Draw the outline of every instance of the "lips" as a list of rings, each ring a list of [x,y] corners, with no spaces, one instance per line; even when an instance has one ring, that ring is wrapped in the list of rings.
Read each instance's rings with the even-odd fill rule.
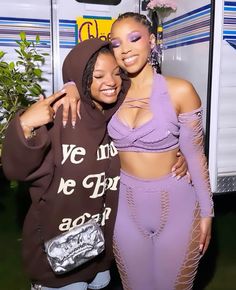
[[[107,96],[112,96],[116,94],[116,89],[104,89],[106,90],[102,90],[102,93]]]
[[[134,64],[137,58],[137,56],[132,56],[124,58],[123,59],[124,64],[128,66]]]

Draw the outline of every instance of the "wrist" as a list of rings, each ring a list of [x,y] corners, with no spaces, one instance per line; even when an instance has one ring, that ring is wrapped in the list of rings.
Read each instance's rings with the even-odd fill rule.
[[[35,136],[36,135],[35,128],[32,126],[26,123],[20,119],[20,123],[25,137],[27,139],[29,139]]]

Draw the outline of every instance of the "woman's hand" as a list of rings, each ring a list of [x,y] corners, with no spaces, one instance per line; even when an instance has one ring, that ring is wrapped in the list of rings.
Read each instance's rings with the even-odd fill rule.
[[[200,223],[200,238],[199,251],[201,255],[204,255],[209,245],[211,237],[211,233],[212,219],[211,217],[203,217],[205,218],[201,218]]]
[[[64,94],[65,94],[65,90],[63,89],[44,99],[42,95],[39,100],[28,108],[20,117],[20,121],[25,137],[25,138],[29,138],[31,135],[34,128],[37,128],[42,126],[53,121],[54,115],[55,113],[51,105],[59,98]]]
[[[69,109],[71,112],[71,121],[73,128],[76,124],[77,114],[80,119],[81,119],[80,112],[80,96],[76,86],[74,82],[69,82],[65,84],[63,88],[64,88],[66,95],[62,98],[53,104],[53,109],[56,113],[58,109],[62,104],[63,106],[63,118],[62,116],[63,126],[65,127],[68,121],[69,115]]]
[[[179,151],[178,151],[176,156],[178,157],[177,161],[172,168],[172,176],[177,178],[178,179],[179,179],[187,174],[189,183],[191,182],[191,178],[189,172],[188,173],[188,168],[186,160],[182,153]]]

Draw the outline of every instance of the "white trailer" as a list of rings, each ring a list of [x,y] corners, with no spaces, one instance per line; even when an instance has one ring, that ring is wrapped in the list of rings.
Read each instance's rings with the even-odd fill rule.
[[[231,1],[215,0],[200,0],[196,1],[182,0],[177,0],[177,11],[164,21],[164,49],[162,67],[163,73],[187,79],[193,83],[202,100],[205,114],[204,121],[206,136],[206,151],[209,158],[209,165],[211,185],[214,193],[218,193],[236,191],[236,58],[236,0]],[[7,57],[14,60],[16,56],[14,49],[16,45],[14,40],[19,40],[19,31],[25,31],[28,39],[34,39],[36,34],[40,35],[41,43],[40,49],[45,52],[50,52],[44,69],[46,73],[45,77],[50,81],[44,84],[48,94],[62,87],[61,66],[66,55],[76,43],[89,37],[100,37],[104,39],[109,39],[109,30],[112,22],[121,12],[132,11],[146,14],[145,7],[149,0],[39,0],[1,0],[0,21],[0,50],[8,52]]]
[[[192,1],[184,0],[179,0],[177,12],[171,15],[164,25],[164,46],[163,73],[177,76],[188,79],[193,83],[201,98],[205,111],[206,150],[209,160],[209,166],[211,185],[214,193],[219,193],[236,191],[236,0],[230,1],[217,0],[213,1],[205,0]]]

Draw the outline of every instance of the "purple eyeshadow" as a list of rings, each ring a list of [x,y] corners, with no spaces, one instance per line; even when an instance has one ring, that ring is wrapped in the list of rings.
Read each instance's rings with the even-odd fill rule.
[[[128,40],[131,41],[135,41],[141,38],[141,34],[138,32],[131,32],[128,36]]]
[[[119,46],[120,45],[120,41],[116,40],[111,40],[112,47],[114,48]]]

